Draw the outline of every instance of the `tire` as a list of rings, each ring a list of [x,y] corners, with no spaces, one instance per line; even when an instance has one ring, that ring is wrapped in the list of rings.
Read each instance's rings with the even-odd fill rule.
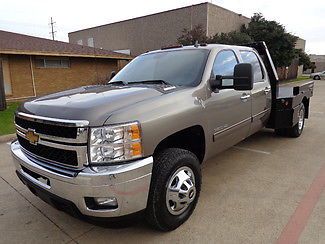
[[[295,138],[299,137],[302,133],[304,128],[305,120],[305,107],[303,103],[301,103],[300,108],[298,114],[298,123],[294,126],[292,128],[288,128],[288,135],[291,137]]]
[[[279,136],[282,136],[283,137],[287,135],[287,130],[284,128],[280,128],[282,129],[275,129],[275,134]]]
[[[315,80],[320,80],[320,76],[318,75],[316,75],[312,78]]]
[[[195,155],[191,152],[183,149],[175,148],[170,148],[162,151],[155,156],[154,157],[154,163],[146,213],[146,221],[153,227],[162,231],[170,231],[176,229],[190,217],[194,210],[198,201],[201,187],[201,170],[199,161]],[[169,190],[170,189],[180,185],[182,188],[178,190],[187,189],[187,195],[181,193]],[[175,196],[182,201],[188,200],[187,204],[174,202],[170,200],[170,195]],[[179,176],[184,176],[184,172],[186,174],[185,181],[181,181]],[[192,187],[183,187],[186,182],[186,186],[190,186],[192,182]],[[180,207],[184,207],[180,210],[178,208]],[[183,182],[184,184],[179,184]]]
[[[302,133],[304,128],[305,120],[305,107],[303,103],[301,103],[298,114],[298,123],[294,126],[290,128],[285,128],[275,129],[275,134],[279,136],[290,137],[296,138],[300,136]]]

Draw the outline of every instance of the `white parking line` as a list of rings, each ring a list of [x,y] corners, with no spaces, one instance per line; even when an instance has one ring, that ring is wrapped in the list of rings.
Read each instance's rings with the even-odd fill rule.
[[[233,148],[237,149],[242,150],[253,152],[258,153],[269,155],[272,153],[270,152],[259,150],[253,149],[242,147],[237,146],[233,146]]]
[[[324,114],[324,112],[316,111],[311,111],[311,113],[318,114]]]

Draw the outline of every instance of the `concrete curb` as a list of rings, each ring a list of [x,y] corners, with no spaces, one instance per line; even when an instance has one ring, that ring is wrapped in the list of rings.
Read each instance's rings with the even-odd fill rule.
[[[0,136],[0,143],[3,143],[13,141],[15,138],[16,140],[16,134],[10,134],[8,135]]]

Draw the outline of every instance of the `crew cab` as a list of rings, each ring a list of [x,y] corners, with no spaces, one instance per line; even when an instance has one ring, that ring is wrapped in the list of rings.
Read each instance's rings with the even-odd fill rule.
[[[214,44],[199,44],[184,47],[180,46],[165,48],[140,55],[119,72],[105,85],[87,86],[34,99],[23,103],[16,112],[15,119],[18,140],[10,144],[18,177],[35,194],[45,201],[59,209],[88,218],[106,218],[114,220],[143,212],[146,219],[152,226],[164,231],[169,231],[175,229],[187,220],[193,212],[198,201],[201,187],[201,165],[208,159],[266,127],[274,129],[277,134],[285,136],[299,137],[303,131],[305,118],[308,118],[310,99],[313,93],[314,81],[285,86],[280,86],[271,57],[264,41],[243,46],[234,46]]]

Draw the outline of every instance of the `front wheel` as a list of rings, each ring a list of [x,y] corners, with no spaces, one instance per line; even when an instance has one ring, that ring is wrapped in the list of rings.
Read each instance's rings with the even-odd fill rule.
[[[185,222],[190,217],[196,206],[199,197],[201,186],[201,173],[199,160],[197,158],[192,152],[182,149],[176,148],[169,148],[157,154],[154,158],[155,158],[150,189],[146,213],[146,218],[150,225],[162,231],[170,231],[175,229]]]
[[[315,80],[320,80],[320,76],[318,75],[317,75],[312,78]]]

